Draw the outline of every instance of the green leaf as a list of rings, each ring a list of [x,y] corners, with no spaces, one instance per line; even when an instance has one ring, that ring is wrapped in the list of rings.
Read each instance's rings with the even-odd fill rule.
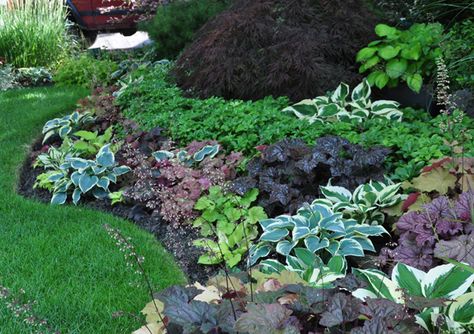
[[[241,210],[232,207],[228,207],[224,209],[224,214],[231,223],[238,221],[241,217]]]
[[[345,274],[347,265],[344,257],[342,256],[333,256],[328,262],[327,266],[332,272],[337,273],[341,273]]]
[[[340,245],[339,249],[338,254],[345,256],[355,256],[360,257],[364,256],[364,252],[361,246],[357,241],[350,239],[344,239],[340,241]]]
[[[96,186],[99,180],[100,179],[96,176],[91,176],[87,174],[83,174],[80,179],[79,182],[79,187],[83,193],[87,193],[89,191],[95,186]]]
[[[314,262],[316,261],[316,257],[313,252],[312,252],[305,248],[294,248],[295,255],[296,255],[298,259],[304,263],[307,267],[314,267]]]
[[[423,84],[423,79],[421,75],[417,73],[416,73],[412,75],[408,75],[407,80],[406,80],[409,87],[409,88],[417,93],[419,93]]]
[[[370,58],[377,52],[377,48],[367,47],[362,49],[357,53],[356,60],[357,62],[361,62]]]
[[[214,202],[203,196],[204,197],[199,198],[194,207],[194,209],[202,211],[205,209],[214,207]]]
[[[115,158],[113,153],[111,152],[110,148],[110,144],[103,146],[99,151],[96,158],[98,164],[104,167],[112,167],[115,163]]]
[[[250,189],[252,190],[247,191],[244,195],[240,200],[241,205],[246,208],[248,208],[257,198],[259,193],[258,189],[254,188]]]
[[[385,87],[390,79],[388,75],[384,72],[379,71],[377,75],[374,78],[374,83],[377,88],[381,89]]]
[[[474,275],[460,267],[455,266],[451,264],[447,264],[438,266],[432,269],[427,273],[423,282],[423,292],[425,297],[430,299],[439,298],[447,298],[451,299],[456,298],[465,293],[474,281]]]
[[[400,47],[394,47],[390,45],[388,45],[383,47],[378,50],[378,54],[381,55],[379,56],[386,60],[389,60],[395,57],[399,54],[400,50]]]
[[[402,263],[397,263],[392,272],[392,281],[397,283],[399,287],[407,291],[409,295],[411,295],[423,297],[423,292],[422,283],[426,275],[425,272],[404,264]]]
[[[204,254],[199,257],[198,262],[199,264],[210,265],[218,264],[222,262],[222,260],[220,257],[213,254]]]
[[[251,224],[255,224],[257,222],[268,218],[263,208],[261,207],[253,207],[248,210],[248,219]]]
[[[67,193],[65,192],[57,192],[59,193],[54,193],[51,200],[51,204],[56,205],[61,205],[65,203],[67,198]]]
[[[276,229],[274,230],[268,231],[263,233],[260,238],[261,241],[276,242],[277,242],[286,237],[289,233],[289,231],[285,229]]]
[[[404,58],[410,60],[414,60],[416,61],[420,59],[422,53],[421,46],[418,42],[417,44],[413,45],[408,46],[410,47],[402,48],[401,55]]]
[[[97,132],[93,132],[81,130],[74,133],[74,135],[83,139],[90,141],[95,140],[97,137]]]
[[[397,36],[398,32],[398,31],[396,28],[389,26],[385,24],[379,24],[375,27],[375,31],[378,36],[383,37],[393,38]]]
[[[459,323],[464,324],[474,324],[474,292],[470,292],[459,297],[449,306],[448,313],[449,318]]]
[[[389,77],[393,79],[398,78],[405,74],[408,65],[407,60],[403,59],[392,59],[387,63],[386,68],[386,73],[387,73]]]

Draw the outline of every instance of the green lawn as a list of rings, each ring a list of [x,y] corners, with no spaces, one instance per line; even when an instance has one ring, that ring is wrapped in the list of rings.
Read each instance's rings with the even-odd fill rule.
[[[129,222],[90,209],[70,206],[54,207],[17,196],[15,189],[18,176],[18,169],[25,157],[29,144],[39,135],[43,124],[49,119],[72,111],[77,100],[86,95],[87,91],[77,88],[41,88],[0,93],[0,284],[16,291],[22,288],[30,299],[37,300],[36,314],[48,320],[55,328],[63,333],[111,334],[128,333],[141,326],[140,322],[131,318],[112,319],[112,313],[118,310],[137,314],[149,300],[145,289],[132,286],[128,283],[134,280],[134,275],[126,268],[123,256],[115,247],[102,226],[106,223],[121,229],[123,233],[133,238],[138,250],[145,258],[145,266],[157,289],[184,282],[185,278],[172,259],[156,241],[153,236],[141,230]],[[0,299],[0,334],[29,333],[29,329],[12,316]]]

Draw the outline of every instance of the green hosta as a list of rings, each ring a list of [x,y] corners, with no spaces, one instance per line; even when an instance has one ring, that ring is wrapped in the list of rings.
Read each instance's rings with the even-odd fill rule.
[[[209,189],[209,195],[200,198],[195,205],[195,209],[202,212],[201,216],[194,221],[194,226],[200,228],[202,236],[207,237],[195,241],[194,244],[207,250],[207,252],[199,258],[199,263],[204,264],[217,264],[225,261],[226,265],[233,267],[240,262],[246,252],[248,251],[249,243],[257,237],[258,231],[256,225],[258,221],[267,217],[262,207],[250,205],[257,199],[258,193],[258,189],[253,189],[246,193],[243,197],[233,194],[223,194],[220,186],[214,186]],[[217,237],[217,241],[207,238],[213,236]]]
[[[130,168],[126,166],[118,166],[113,153],[110,149],[110,145],[105,145],[99,151],[94,161],[75,157],[68,157],[56,172],[50,176],[49,180],[54,183],[54,189],[51,204],[64,204],[68,198],[68,193],[72,192],[72,199],[74,204],[77,204],[82,196],[90,193],[97,198],[107,198],[110,192],[109,187],[111,183],[116,183],[118,177],[130,171]]]
[[[411,296],[423,297],[429,299],[435,299],[444,298],[451,301],[446,302],[446,306],[441,308],[427,308],[417,316],[417,322],[430,332],[434,333],[438,317],[444,317],[446,329],[461,334],[463,326],[474,324],[474,292],[467,293],[474,281],[474,273],[452,264],[439,265],[427,272],[427,273],[399,262],[393,269],[391,279],[378,270],[372,270],[352,269],[355,275],[367,283],[367,287],[355,290],[353,295],[363,300],[367,298],[385,298],[398,303],[405,303],[407,298]]]
[[[360,257],[364,256],[364,251],[376,251],[369,237],[381,235],[388,232],[381,226],[372,226],[365,224],[360,224],[354,219],[344,219],[342,213],[333,213],[331,206],[320,204],[312,204],[299,209],[296,215],[282,215],[275,218],[260,221],[263,232],[257,245],[253,247],[250,256],[250,263],[254,264],[261,258],[267,257],[270,253],[275,252],[285,257],[286,267],[305,271],[306,266],[310,268],[318,268],[322,262],[320,258],[327,259],[336,256],[355,256]]]
[[[354,219],[361,223],[367,223],[373,225],[379,225],[384,224],[385,216],[381,209],[391,207],[401,202],[406,197],[399,193],[401,183],[395,184],[387,178],[386,182],[371,181],[367,184],[361,185],[352,193],[347,189],[343,187],[329,185],[320,187],[322,193],[325,199],[317,199],[312,203],[330,206],[336,212],[342,212],[345,217]]]
[[[61,118],[56,118],[48,121],[44,126],[42,132],[44,136],[43,143],[44,143],[52,136],[57,134],[63,139],[65,138],[74,131],[77,130],[86,124],[93,122],[94,118],[91,113],[87,112],[80,113],[76,111],[76,112],[65,116]]]
[[[349,86],[342,82],[337,89],[327,96],[321,96],[314,99],[307,99],[284,109],[283,111],[294,114],[300,119],[306,120],[311,124],[317,122],[321,123],[337,121],[348,121],[355,120],[359,122],[372,118],[383,118],[396,121],[401,121],[403,114],[399,109],[399,102],[387,100],[370,101],[371,88],[367,80],[365,80],[355,87],[351,94]]]
[[[370,84],[376,86],[381,89],[386,86],[393,87],[398,85],[399,81],[405,81],[410,89],[419,93],[423,84],[423,79],[431,76],[434,72],[436,68],[435,61],[441,54],[440,43],[443,37],[443,26],[437,22],[432,24],[414,24],[407,30],[402,31],[390,26],[383,24],[378,24],[375,28],[375,32],[381,39],[372,42],[366,47],[362,49],[358,52],[356,60],[362,64],[359,69],[359,73],[370,72],[367,78]]]
[[[220,146],[217,144],[215,145],[207,145],[197,152],[192,155],[188,154],[187,150],[182,150],[176,153],[176,154],[172,152],[163,150],[155,152],[151,155],[158,161],[174,159],[187,166],[190,166],[195,163],[203,161],[206,157],[213,158],[219,153]]]
[[[87,156],[94,156],[99,151],[101,147],[111,142],[113,135],[113,128],[109,127],[102,135],[99,135],[97,131],[93,132],[82,130],[74,133],[74,137],[79,138],[72,143],[72,147],[77,151],[80,156],[86,155]],[[115,147],[111,147],[112,151],[116,151],[118,149]]]

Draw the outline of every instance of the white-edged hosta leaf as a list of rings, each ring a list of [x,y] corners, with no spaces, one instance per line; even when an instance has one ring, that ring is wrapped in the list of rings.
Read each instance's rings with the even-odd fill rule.
[[[379,225],[378,225],[357,224],[356,226],[351,227],[346,230],[347,233],[351,233],[355,232],[366,236],[380,236],[384,234],[388,234],[388,233],[384,227]]]
[[[399,262],[395,266],[392,272],[392,281],[397,283],[398,286],[406,291],[410,295],[418,296],[423,298],[423,290],[422,283],[427,273],[407,265]]]
[[[131,169],[131,168],[127,166],[118,166],[113,168],[113,172],[116,176],[120,176],[125,174],[132,170]]]
[[[80,188],[83,193],[86,193],[96,186],[99,180],[97,176],[91,176],[87,174],[82,174],[79,180],[79,186]]]
[[[329,240],[327,239],[322,239],[322,241],[319,237],[313,236],[308,236],[304,241],[306,248],[310,251],[314,253],[329,246]]]
[[[285,270],[286,269],[285,266],[276,260],[271,259],[267,259],[260,262],[260,266],[261,265],[264,272],[273,273],[279,273]]]
[[[103,199],[108,198],[109,192],[104,190],[100,188],[96,188],[92,190],[92,195],[97,199]]]
[[[443,298],[454,299],[465,293],[474,281],[474,274],[459,267],[449,264],[444,264],[431,269],[426,275],[423,281],[423,293],[426,298]]]
[[[364,251],[367,251],[376,252],[375,248],[372,242],[369,238],[361,236],[351,236],[350,239],[357,241],[361,246]]]
[[[281,240],[286,237],[289,233],[290,232],[286,229],[277,229],[273,230],[267,231],[262,234],[260,238],[260,241],[277,242]]]
[[[72,130],[73,129],[69,126],[64,126],[60,128],[58,133],[61,138],[65,138]]]
[[[272,249],[273,248],[269,245],[256,245],[258,246],[252,245],[249,251],[250,257],[250,265],[254,265],[259,259],[265,257],[269,255]]]
[[[315,261],[316,261],[316,257],[313,252],[312,252],[305,248],[297,247],[298,248],[294,248],[294,252],[297,258],[302,262],[308,267],[314,267]]]
[[[368,100],[371,94],[371,89],[370,85],[366,79],[364,79],[360,84],[356,86],[352,92],[351,97],[353,101],[363,100],[366,101]]]
[[[97,183],[97,186],[101,187],[103,190],[108,191],[109,185],[110,185],[110,181],[109,179],[105,177],[101,177]]]
[[[344,83],[341,83],[332,94],[330,99],[341,104],[343,104],[346,100],[347,96],[348,97],[350,89],[348,85]]]
[[[373,299],[379,298],[376,294],[371,291],[367,289],[360,288],[355,290],[352,293],[353,296],[359,299],[364,301],[365,300],[368,298]]]
[[[171,152],[163,150],[161,150],[159,151],[153,152],[152,155],[158,162],[171,159],[174,158],[174,154]]]
[[[347,269],[347,264],[345,258],[342,256],[332,256],[328,262],[327,266],[332,272],[345,274]]]
[[[213,158],[218,154],[219,150],[219,145],[217,144],[215,145],[207,145],[202,148],[202,149],[195,153],[193,157],[195,161],[199,162],[203,160],[204,160],[204,158],[208,157],[212,159]]]
[[[280,240],[276,246],[276,252],[282,255],[287,256],[290,254],[291,250],[295,247],[297,243],[295,242],[291,242],[287,240]]]
[[[364,250],[363,250],[361,245],[356,241],[351,239],[343,239],[340,241],[340,245],[338,253],[339,255],[348,256],[355,256],[360,257],[364,256]]]
[[[84,169],[90,166],[90,161],[80,158],[71,158],[67,161],[70,162],[72,167],[75,169]]]
[[[297,241],[304,238],[310,234],[311,232],[309,228],[305,226],[295,226],[292,232],[292,239],[293,241]]]
[[[65,192],[56,192],[58,193],[54,193],[51,200],[51,204],[56,205],[61,205],[65,203],[67,199],[67,193]]]
[[[352,273],[367,283],[368,285],[367,289],[380,298],[385,298],[393,301],[397,303],[403,303],[403,295],[401,291],[396,283],[392,281],[382,272],[377,270],[371,269],[366,269],[366,270],[354,268]]]
[[[73,202],[76,206],[79,201],[81,197],[82,192],[81,191],[79,188],[75,188],[77,189],[74,189],[72,196],[72,197]]]
[[[107,167],[112,167],[115,163],[115,159],[114,155],[110,149],[110,144],[107,144],[102,147],[99,151],[96,157],[97,163],[102,166]]]
[[[474,324],[474,292],[470,292],[457,297],[455,301],[450,304],[448,311],[448,317],[454,321],[463,324]]]
[[[321,186],[320,189],[322,194],[329,200],[333,203],[346,202],[350,202],[352,198],[352,193],[347,189],[343,187],[337,186]]]

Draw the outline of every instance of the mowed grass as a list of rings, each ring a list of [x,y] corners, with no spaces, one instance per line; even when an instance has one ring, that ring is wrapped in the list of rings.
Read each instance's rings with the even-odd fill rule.
[[[184,282],[185,278],[172,259],[151,235],[141,230],[133,224],[104,213],[70,205],[57,207],[22,198],[16,192],[19,168],[27,154],[28,146],[40,133],[42,125],[49,119],[71,112],[79,98],[85,96],[87,92],[79,88],[56,88],[27,89],[0,93],[0,284],[11,289],[15,293],[24,288],[26,297],[39,303],[34,308],[36,315],[46,319],[55,329],[65,333],[109,334],[128,333],[142,325],[139,321],[130,317],[112,318],[114,311],[125,311],[136,315],[150,299],[145,289],[131,286],[130,282],[136,281],[136,276],[127,269],[123,255],[116,247],[103,228],[103,223],[120,228],[124,234],[131,237],[140,254],[145,257],[145,266],[157,290],[171,285]],[[30,333],[30,329],[12,315],[0,298],[0,334]]]

